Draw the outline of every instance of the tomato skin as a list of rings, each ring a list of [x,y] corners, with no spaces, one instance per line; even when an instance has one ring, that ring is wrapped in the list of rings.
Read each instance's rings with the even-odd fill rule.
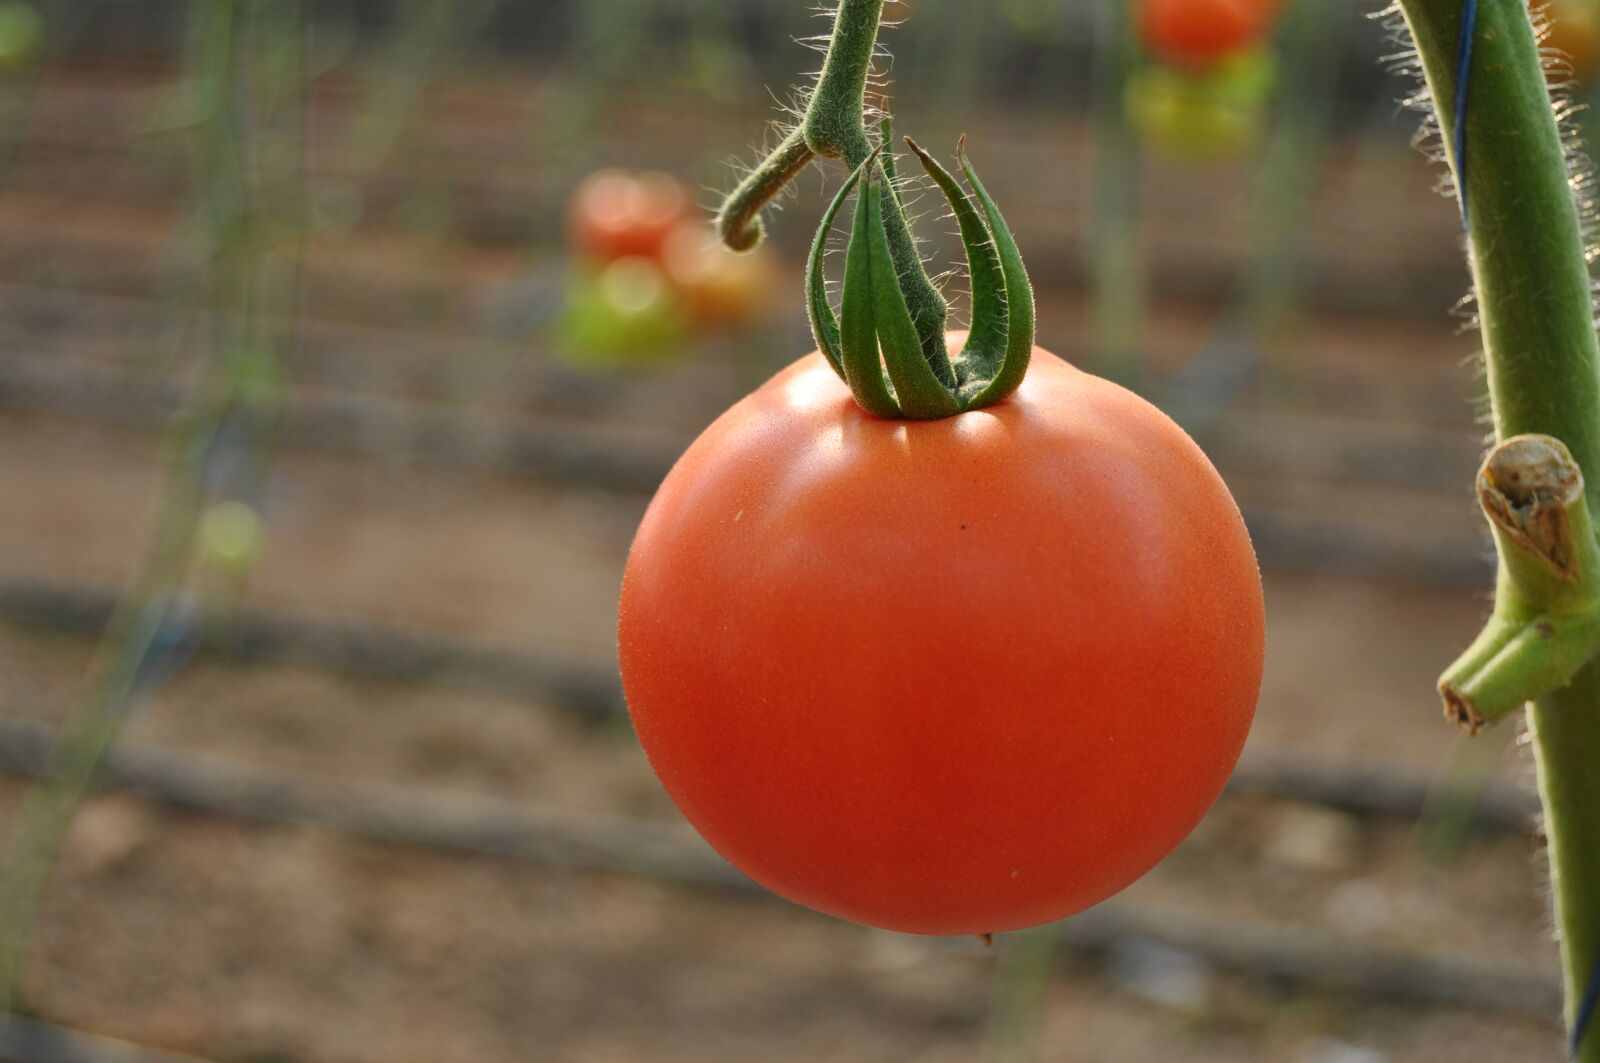
[[[1147,50],[1153,55],[1180,65],[1207,65],[1258,42],[1265,36],[1276,14],[1275,5],[1257,0],[1142,0],[1139,15],[1140,34]]]
[[[986,410],[928,422],[881,421],[861,411],[819,354],[804,357],[726,413],[682,456],[651,504],[631,550],[622,589],[618,642],[625,690],[638,737],[671,797],[714,848],[756,881],[798,903],[876,927],[925,934],[984,934],[1041,924],[1087,908],[1139,878],[1191,830],[1221,791],[1248,733],[1260,681],[1265,627],[1259,574],[1246,530],[1228,491],[1198,447],[1162,413],[1129,392],[1039,350],[1018,393]]]

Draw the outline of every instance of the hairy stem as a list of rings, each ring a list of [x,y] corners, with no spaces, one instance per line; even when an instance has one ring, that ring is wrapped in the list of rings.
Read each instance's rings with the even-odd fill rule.
[[[884,0],[842,0],[836,13],[834,27],[823,69],[806,111],[802,124],[806,141],[818,155],[831,158],[842,158],[852,170],[858,168],[872,149],[865,127],[864,102],[874,56]]]
[[[723,241],[732,251],[750,251],[764,239],[764,226],[760,213],[816,156],[807,145],[803,128],[797,127],[729,194],[718,214],[717,227]]]
[[[808,146],[819,156],[842,159],[854,171],[874,149],[865,127],[865,96],[885,0],[841,0],[835,19],[833,34],[824,67],[801,126]],[[954,387],[955,377],[944,338],[948,309],[944,300],[927,275],[891,183],[885,182],[878,192],[891,255],[925,357],[941,381]]]
[[[801,122],[729,196],[719,212],[718,227],[725,245],[740,251],[752,249],[763,237],[760,211],[816,156],[841,159],[855,172],[875,149],[866,127],[866,93],[875,54],[884,0],[840,0],[824,66]],[[954,388],[956,381],[944,338],[948,310],[946,302],[928,277],[905,218],[893,182],[884,182],[878,190],[890,251],[924,357],[940,381]],[[886,159],[886,169],[893,171],[892,159]]]
[[[1477,290],[1495,428],[1499,439],[1529,433],[1548,435],[1564,443],[1579,469],[1587,472],[1587,504],[1592,512],[1600,485],[1600,355],[1597,347],[1579,217],[1524,0],[1480,0],[1465,131],[1469,162],[1463,182],[1456,144],[1446,143],[1450,165],[1468,195],[1471,266]],[[1570,1024],[1600,950],[1600,770],[1600,668],[1592,660],[1567,686],[1538,697],[1529,710],[1544,803],[1557,918],[1561,931]],[[1442,128],[1452,128],[1457,94],[1455,63],[1463,9],[1462,0],[1401,0],[1402,11],[1415,39]],[[1590,1036],[1576,1057],[1585,1063],[1600,1063],[1600,1037]],[[1501,589],[1513,578],[1502,559]]]

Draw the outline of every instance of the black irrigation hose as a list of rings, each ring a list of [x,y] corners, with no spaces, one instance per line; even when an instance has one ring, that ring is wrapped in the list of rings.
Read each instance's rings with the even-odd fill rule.
[[[253,767],[230,759],[124,743],[109,756],[98,785],[126,790],[151,800],[200,811],[262,821],[313,825],[384,842],[496,857],[573,870],[638,875],[696,888],[723,889],[766,896],[685,828],[672,823],[544,809],[502,798],[435,791],[401,785],[303,777]],[[1460,957],[1407,952],[1304,935],[1303,928],[1208,922],[1113,901],[1060,924],[1061,939],[1069,947],[1095,956],[1145,942],[1185,952],[1218,969],[1285,982],[1320,986],[1385,1001],[1400,1000],[1545,1019],[1560,1007],[1561,991],[1554,977]],[[53,732],[38,723],[0,719],[0,770],[32,775],[43,767]]]
[[[393,682],[430,683],[491,692],[548,704],[578,717],[599,722],[621,718],[624,712],[620,688],[614,669],[481,646],[415,631],[304,619],[249,609],[240,611],[224,629],[200,629],[194,648],[242,662],[298,665]],[[0,620],[23,626],[97,637],[109,620],[117,602],[115,592],[66,587],[37,580],[0,580]]]
[[[137,1046],[126,1042],[71,1028],[12,1015],[0,1015],[0,1063],[206,1063],[197,1057],[173,1054]]]
[[[620,437],[601,428],[526,419],[489,426],[470,412],[376,398],[325,394],[298,398],[288,405],[279,437],[284,448],[487,470],[548,483],[594,487],[630,494],[649,494],[659,483],[687,440],[648,442]],[[1470,437],[1434,432],[1382,431],[1369,427],[1364,435],[1294,427],[1283,415],[1259,415],[1218,429],[1210,444],[1219,466],[1257,476],[1280,476],[1293,467],[1297,475],[1405,489],[1435,487],[1478,465],[1477,445]],[[1481,587],[1490,568],[1484,538],[1478,529],[1408,542],[1349,521],[1307,516],[1247,504],[1245,514],[1262,563],[1266,566],[1451,587]],[[171,414],[175,384],[151,375],[108,368],[93,363],[62,365],[60,360],[17,355],[0,358],[0,409],[42,410],[140,429],[158,427]]]
[[[305,620],[248,609],[239,611],[226,635],[201,633],[197,649],[259,664],[296,664],[389,681],[431,683],[487,691],[549,705],[596,724],[619,720],[626,712],[614,669],[491,649],[413,631]],[[1305,801],[1360,815],[1418,818],[1424,814],[1433,781],[1366,766],[1259,758],[1242,763],[1230,782],[1229,793]],[[113,593],[17,579],[0,579],[0,622],[84,635],[98,635],[116,602]],[[1491,788],[1478,799],[1472,819],[1483,828],[1513,833],[1532,832],[1538,805],[1534,796],[1521,791]]]

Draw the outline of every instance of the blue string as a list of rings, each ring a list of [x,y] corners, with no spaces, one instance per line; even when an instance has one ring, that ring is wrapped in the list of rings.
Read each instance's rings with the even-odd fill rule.
[[[1571,1035],[1570,1046],[1570,1057],[1577,1060],[1586,1034],[1600,1002],[1600,957],[1597,958],[1587,989],[1579,1006]]]
[[[1455,103],[1452,135],[1456,164],[1459,204],[1464,227],[1471,229],[1468,213],[1466,119],[1470,71],[1476,32],[1477,0],[1463,0],[1463,12],[1458,41]]]

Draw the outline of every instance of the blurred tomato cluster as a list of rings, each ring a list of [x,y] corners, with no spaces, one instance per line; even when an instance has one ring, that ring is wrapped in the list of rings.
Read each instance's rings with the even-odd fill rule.
[[[744,328],[759,318],[771,295],[776,271],[767,248],[740,255],[723,248],[706,216],[696,208],[686,187],[671,175],[607,169],[591,174],[575,188],[568,207],[568,236],[575,267],[568,287],[562,349],[575,362],[608,363],[657,360],[674,356],[691,334]]]
[[[1276,74],[1270,38],[1279,16],[1281,0],[1139,0],[1136,29],[1143,56],[1126,86],[1126,108],[1130,125],[1145,144],[1158,151],[1191,159],[1233,155],[1255,144],[1263,128]]]

